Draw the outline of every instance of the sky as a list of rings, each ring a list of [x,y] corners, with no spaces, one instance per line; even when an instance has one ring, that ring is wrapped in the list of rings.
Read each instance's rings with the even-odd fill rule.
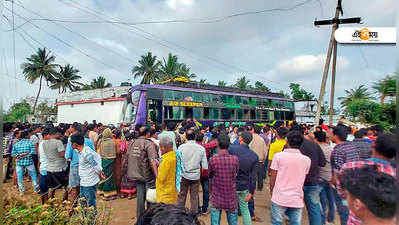
[[[307,90],[318,96],[331,30],[330,26],[315,27],[313,23],[315,19],[330,19],[335,14],[336,0],[253,0],[249,1],[227,0],[88,0],[14,0],[14,21],[16,33],[12,32],[12,6],[10,1],[3,1],[1,27],[2,33],[1,37],[2,45],[0,54],[1,76],[0,86],[5,109],[22,98],[37,95],[38,83],[30,84],[25,81],[20,66],[37,48],[45,46],[56,56],[56,63],[61,65],[70,64],[79,70],[84,83],[100,75],[116,86],[125,81],[135,84],[141,82],[132,78],[131,71],[141,56],[150,51],[160,59],[166,58],[169,52],[178,56],[180,61],[186,63],[199,78],[215,84],[221,79],[231,84],[244,74],[253,83],[259,80],[276,92],[280,91],[289,92],[288,84],[292,82],[298,83]],[[394,45],[339,45],[336,78],[336,97],[345,96],[345,91],[363,84],[370,88],[375,82],[396,70],[396,49]],[[395,0],[343,0],[344,17],[362,17],[363,25],[341,25],[358,27],[395,26]],[[58,92],[44,86],[41,95],[42,100],[55,101]],[[261,10],[265,12],[233,17],[224,17],[233,14]],[[28,20],[38,18],[63,20],[68,22],[60,22],[37,20]],[[325,99],[329,101],[330,74]],[[121,21],[129,24],[103,23],[105,21]],[[15,65],[14,62],[13,33],[15,34]],[[185,22],[164,22],[184,19]],[[82,23],[94,21],[102,21],[102,23]],[[142,23],[155,21],[163,23]]]

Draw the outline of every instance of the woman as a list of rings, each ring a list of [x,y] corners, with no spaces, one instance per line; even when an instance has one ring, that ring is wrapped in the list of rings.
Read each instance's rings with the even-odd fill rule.
[[[134,194],[136,193],[136,186],[134,180],[130,180],[127,176],[127,163],[126,154],[129,141],[133,139],[134,135],[128,132],[126,132],[122,137],[121,144],[120,142],[120,147],[122,158],[122,168],[121,172],[122,176],[121,186],[120,195],[121,193],[121,198],[125,198],[126,197],[130,200],[134,198]]]
[[[122,167],[122,163],[121,144],[122,140],[121,139],[121,131],[119,130],[115,130],[114,133],[114,138],[113,140],[115,145],[116,155],[115,161],[114,164],[114,180],[116,187],[117,194],[120,195],[121,183],[122,175],[121,171]]]
[[[106,179],[100,182],[98,188],[100,195],[103,195],[105,200],[107,201],[116,199],[116,187],[114,181],[113,175],[114,163],[116,156],[116,151],[115,144],[113,140],[113,135],[110,129],[107,128],[103,131],[101,139],[98,142],[97,146],[97,150],[100,155],[102,159],[102,166],[104,174]]]

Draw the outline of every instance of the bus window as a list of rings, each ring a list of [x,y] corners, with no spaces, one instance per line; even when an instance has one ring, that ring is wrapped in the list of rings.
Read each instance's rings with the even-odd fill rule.
[[[189,119],[193,118],[193,108],[186,107],[184,111],[184,119]]]
[[[240,120],[244,119],[244,116],[243,109],[237,109],[237,119]]]
[[[201,119],[202,119],[202,108],[193,108],[193,119],[198,119],[196,120]]]
[[[223,102],[221,96],[219,95],[213,95],[212,93],[211,97],[212,95],[212,102],[219,104]]]
[[[235,96],[235,104],[241,104],[242,102],[242,98],[239,96]]]
[[[125,112],[124,115],[124,121],[127,122],[135,122],[136,115],[140,97],[140,91],[136,91],[131,94],[131,99],[128,99]]]
[[[255,110],[250,110],[250,118],[251,120],[255,120],[256,119],[256,115]]]
[[[211,94],[204,94],[203,97],[203,102],[212,102],[213,101],[212,96]]]
[[[175,120],[183,119],[183,112],[184,108],[182,107],[173,107],[173,117],[170,119],[177,119]]]
[[[246,97],[241,97],[242,103],[244,105],[248,105],[249,103],[249,99]]]
[[[274,115],[275,111],[269,111],[269,119],[272,121],[276,120],[275,119],[275,115],[274,117],[275,113]]]
[[[274,114],[275,120],[284,120],[283,115],[281,111],[275,111],[275,116]]]
[[[210,109],[208,108],[204,108],[204,114],[203,118],[206,119],[210,119]]]
[[[244,109],[244,120],[249,120],[250,118],[250,110],[246,109]]]
[[[294,120],[294,112],[292,111],[288,112],[285,112],[285,120]]]
[[[192,101],[197,102],[202,102],[202,94],[200,93],[193,92],[192,95]]]
[[[234,96],[230,95],[223,95],[222,98],[223,104],[235,104],[234,101]]]
[[[211,110],[211,114],[210,119],[219,119],[220,109],[218,108],[212,108]]]

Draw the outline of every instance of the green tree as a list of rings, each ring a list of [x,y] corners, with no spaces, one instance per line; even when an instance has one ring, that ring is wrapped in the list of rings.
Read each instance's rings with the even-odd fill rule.
[[[352,119],[359,118],[360,123],[368,123],[377,124],[380,122],[380,118],[382,111],[381,105],[375,102],[365,99],[354,99],[348,103],[345,109],[346,115],[348,115],[352,117]]]
[[[37,107],[37,111],[40,112],[38,113],[43,115],[50,114],[56,114],[57,112],[57,107],[55,106],[50,106],[48,102],[46,101],[39,103]]]
[[[26,102],[26,100],[21,101],[23,102],[16,103],[12,105],[9,111],[5,114],[4,119],[5,122],[20,122],[24,121],[26,115],[30,114],[31,113],[31,109],[30,105]]]
[[[314,100],[315,98],[315,97],[312,93],[307,91],[302,88],[301,88],[300,84],[296,83],[291,83],[290,82],[289,87],[291,91],[292,98],[298,101],[307,101]]]
[[[381,105],[384,105],[385,100],[387,96],[395,96],[396,94],[396,81],[399,77],[399,74],[395,72],[394,75],[388,75],[384,78],[380,80],[377,82],[375,82],[373,87],[377,92],[380,96],[380,101]]]
[[[106,78],[102,76],[98,76],[97,78],[93,79],[90,85],[91,87],[91,89],[100,89],[105,88],[112,87],[112,84],[110,83],[106,83]]]
[[[228,84],[224,81],[218,81],[218,86],[222,87],[226,87],[227,85]]]
[[[352,102],[359,100],[372,100],[373,98],[371,94],[372,93],[369,93],[367,88],[363,85],[360,85],[359,87],[352,89],[349,90],[345,90],[346,94],[346,96],[344,97],[338,97],[338,100],[341,100],[341,106],[346,109]]]
[[[134,66],[132,70],[132,74],[133,74],[135,79],[139,77],[142,77],[141,84],[147,84],[156,83],[159,79],[160,72],[159,69],[161,62],[157,61],[157,57],[153,56],[151,52],[149,52],[145,55],[141,56],[141,58],[138,62],[139,65]]]
[[[54,54],[53,56],[50,51],[46,51],[46,48],[43,49],[39,48],[35,54],[33,54],[28,58],[26,58],[27,62],[23,63],[21,67],[26,80],[33,84],[39,78],[39,89],[35,101],[33,108],[33,115],[35,113],[37,102],[41,92],[43,79],[47,82],[49,81],[52,82],[57,75],[56,69],[58,65],[54,64],[55,58]]]
[[[52,85],[49,87],[52,89],[58,89],[59,93],[65,93],[68,88],[71,92],[72,91],[76,90],[78,86],[84,85],[76,80],[82,79],[80,78],[82,77],[78,75],[79,71],[69,64],[68,63],[65,67],[60,66],[60,71],[59,73],[55,75],[55,79],[52,81]]]
[[[260,81],[256,81],[254,85],[254,90],[266,92],[270,92],[271,90],[261,82]]]
[[[196,78],[198,76],[195,74],[190,72],[190,69],[186,64],[182,63],[180,65],[179,63],[179,68],[177,74],[177,76],[180,76],[185,77],[191,80],[192,79]]]
[[[233,87],[238,88],[242,90],[246,90],[250,88],[250,84],[249,86],[250,81],[245,77],[247,76],[243,76],[240,78],[238,78],[236,82],[233,86]]]
[[[161,77],[160,81],[164,81],[170,79],[177,78],[180,66],[180,65],[178,62],[178,57],[169,53],[167,60],[166,61],[164,57],[163,60],[163,61],[160,66],[160,71]]]

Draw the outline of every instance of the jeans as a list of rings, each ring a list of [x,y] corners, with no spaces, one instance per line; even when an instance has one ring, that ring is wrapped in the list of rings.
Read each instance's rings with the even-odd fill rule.
[[[203,193],[203,203],[201,211],[204,212],[206,212],[208,210],[209,202],[209,179],[201,179],[200,181]]]
[[[289,224],[292,225],[299,225],[301,224],[302,212],[302,208],[293,208],[280,206],[272,202],[271,203],[271,225],[282,225],[284,216],[285,214],[289,219]]]
[[[190,211],[195,214],[199,213],[198,212],[199,202],[199,195],[198,197],[199,189],[199,180],[189,180],[183,177],[182,178],[181,185],[181,189],[178,195],[178,205],[182,207],[185,207],[187,195],[189,191],[190,193]]]
[[[221,216],[222,210],[216,209],[215,208],[211,206],[210,209],[210,214],[211,225],[220,225]],[[230,212],[226,211],[226,215],[228,223],[228,225],[237,225],[237,211],[234,211]]]
[[[80,186],[80,197],[86,199],[86,203],[89,207],[92,206],[95,208],[96,208],[96,195],[97,185],[92,185],[94,186],[90,186],[84,187],[85,186]]]
[[[263,165],[264,173],[264,179],[267,179],[267,171],[268,163],[268,159],[266,159]]]
[[[307,208],[309,220],[309,224],[312,225],[318,225],[322,224],[321,208],[320,197],[320,188],[317,184],[316,186],[305,186],[303,187],[304,191],[304,196],[305,204]]]
[[[239,206],[243,221],[243,225],[251,225],[251,218],[248,207],[248,202],[245,202],[244,199],[248,196],[249,192],[248,190],[243,190],[245,191],[237,191],[238,199]]]
[[[258,191],[262,191],[263,187],[263,182],[265,174],[264,169],[264,163],[262,162],[257,162],[256,165],[256,177],[257,187]]]
[[[320,200],[322,207],[322,220],[324,225],[327,221],[333,223],[335,219],[335,206],[334,201],[335,203],[333,190],[332,188],[327,181],[323,179],[319,179],[319,184],[321,189],[320,196]],[[327,212],[327,206],[328,208],[328,215]]]
[[[248,207],[249,211],[251,217],[254,217],[255,215],[254,210],[255,212],[254,198],[252,197],[248,203]]]
[[[349,210],[347,202],[345,199],[341,198],[338,193],[336,189],[333,189],[334,197],[335,197],[335,201],[337,208],[338,213],[340,218],[341,224],[342,225],[346,225],[348,220],[349,214]]]
[[[27,169],[32,180],[32,185],[34,189],[34,191],[38,191],[39,189],[37,174],[35,168],[33,164],[26,166],[16,165],[16,169],[17,179],[18,184],[19,192],[22,193],[25,191],[24,184],[24,170]]]

